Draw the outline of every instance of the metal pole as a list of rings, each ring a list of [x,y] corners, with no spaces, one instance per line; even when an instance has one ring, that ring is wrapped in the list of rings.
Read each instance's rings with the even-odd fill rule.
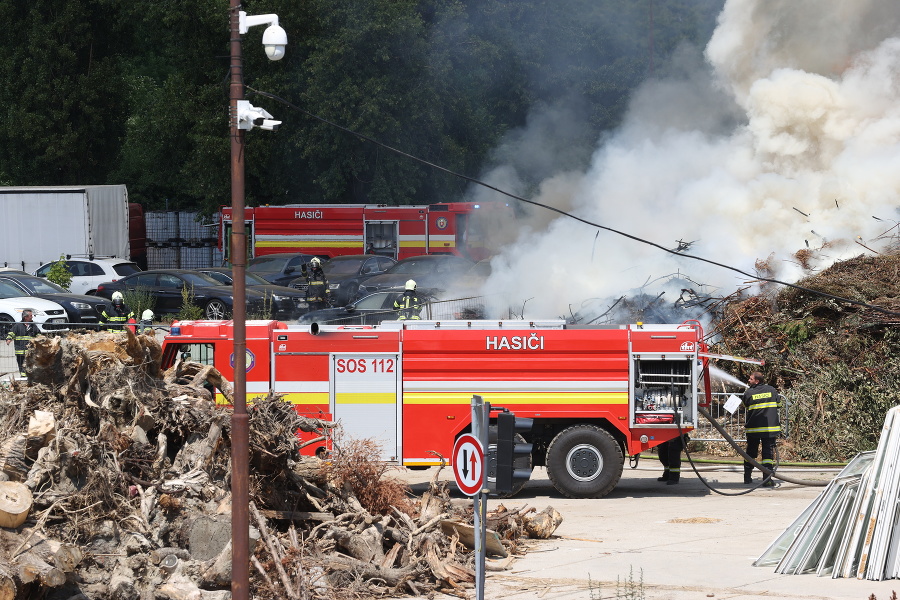
[[[233,344],[234,358],[233,413],[231,423],[232,461],[232,596],[234,600],[249,600],[249,419],[246,403],[246,310],[245,270],[247,252],[244,211],[245,189],[244,154],[244,132],[237,127],[237,102],[244,99],[241,39],[239,25],[240,0],[230,0],[230,39],[231,63],[229,124],[231,140],[231,169],[232,209],[231,256],[233,276]]]
[[[472,395],[472,433],[480,442],[484,451],[485,458],[482,462],[482,490],[473,497],[473,520],[475,551],[476,600],[484,600],[485,585],[486,529],[487,497],[487,481],[488,427],[490,408],[490,404],[484,402],[482,397],[478,395]]]

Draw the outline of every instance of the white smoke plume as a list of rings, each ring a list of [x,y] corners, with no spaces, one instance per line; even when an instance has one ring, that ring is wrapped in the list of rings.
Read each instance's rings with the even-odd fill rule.
[[[693,242],[686,252],[754,273],[757,261],[764,261],[776,278],[794,282],[811,270],[845,259],[896,241],[900,179],[900,2],[891,0],[727,0],[705,54],[705,63],[691,65],[689,53],[682,55],[681,76],[647,82],[635,96],[623,126],[599,145],[587,170],[547,173],[533,200],[673,249],[681,242]],[[674,300],[685,282],[671,279],[677,273],[705,285],[705,291],[726,295],[748,283],[747,276],[670,253],[535,207],[535,220],[522,227],[517,238],[492,262],[493,272],[483,291],[496,300],[496,312],[513,305],[527,318],[554,318],[579,312],[586,318],[604,311],[617,297],[642,291]],[[565,128],[546,126],[553,116],[533,119],[534,128],[516,134],[522,154],[526,143],[546,148],[565,148],[565,139],[541,139],[541,134]],[[502,188],[522,195],[518,163],[498,166],[486,179]]]

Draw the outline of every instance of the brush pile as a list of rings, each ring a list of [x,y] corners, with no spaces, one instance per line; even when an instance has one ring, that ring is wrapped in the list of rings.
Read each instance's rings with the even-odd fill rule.
[[[214,406],[212,388],[230,398],[231,384],[212,366],[180,362],[164,373],[160,368],[161,349],[154,337],[123,331],[35,339],[26,359],[30,382],[12,382],[0,392],[0,600],[40,597],[51,599],[228,599],[231,582],[230,411]],[[303,418],[276,396],[260,398],[250,407],[251,598],[371,598],[387,594],[428,595],[438,590],[463,597],[474,584],[474,555],[457,529],[445,527],[445,521],[471,522],[471,509],[450,501],[447,487],[435,478],[422,499],[413,498],[404,483],[384,477],[388,467],[373,460],[379,450],[362,441],[328,462],[301,455],[296,430],[331,436],[335,423]],[[525,508],[492,515],[500,555],[523,551],[520,536],[549,537],[561,519],[551,508],[541,513]]]
[[[768,382],[776,386],[790,403],[789,423],[791,436],[782,447],[782,457],[818,461],[846,461],[859,452],[876,448],[884,413],[896,404],[900,383],[900,253],[869,257],[861,256],[835,264],[822,272],[803,279],[798,285],[822,293],[849,299],[859,304],[842,302],[830,297],[794,288],[764,290],[759,296],[730,299],[710,332],[718,341],[713,352],[765,359]],[[734,363],[735,375],[744,381],[756,366]]]

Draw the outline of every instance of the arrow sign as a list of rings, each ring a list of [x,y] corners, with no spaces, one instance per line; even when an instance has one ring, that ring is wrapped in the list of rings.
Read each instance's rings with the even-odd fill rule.
[[[481,491],[484,481],[484,452],[481,444],[477,438],[470,434],[463,434],[455,442],[452,455],[452,464],[456,483],[462,493],[468,496],[474,496]]]

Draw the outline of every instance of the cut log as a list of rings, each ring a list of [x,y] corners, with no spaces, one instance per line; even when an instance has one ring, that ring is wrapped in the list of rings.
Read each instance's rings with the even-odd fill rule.
[[[18,528],[26,520],[33,503],[32,491],[22,483],[10,481],[0,482],[0,527],[11,528],[11,529]]]
[[[0,558],[0,600],[14,600],[17,592],[17,587],[14,578],[14,570]]]
[[[297,521],[311,520],[325,522],[334,520],[335,517],[332,513],[322,512],[288,511],[262,510],[261,513],[266,517],[271,519]]]
[[[7,474],[10,480],[15,481],[24,481],[29,471],[32,461],[26,456],[27,441],[28,437],[24,434],[20,434],[9,438],[0,448],[0,469]]]
[[[401,568],[384,569],[375,564],[363,562],[351,557],[338,554],[332,554],[323,559],[326,569],[330,569],[342,571],[351,571],[356,575],[366,579],[380,579],[390,586],[397,586],[406,579],[415,575],[417,571],[417,564],[413,563]]]
[[[55,435],[56,431],[55,417],[52,412],[36,410],[34,415],[30,417],[27,432],[28,438],[41,438],[44,444],[48,443]]]
[[[562,515],[552,507],[548,506],[543,511],[525,516],[525,530],[530,538],[541,539],[549,539],[563,521]]]
[[[57,587],[63,585],[66,581],[66,574],[60,569],[47,563],[38,556],[30,552],[27,552],[16,557],[14,563],[19,580],[23,583],[29,583],[35,581],[46,587]]]
[[[232,580],[232,543],[230,539],[218,556],[207,564],[209,565],[201,574],[200,584],[206,587],[226,587],[230,585]]]
[[[73,573],[83,558],[81,547],[64,543],[45,537],[38,532],[25,530],[23,534],[32,536],[27,550],[65,573]]]
[[[449,536],[455,533],[459,536],[459,541],[468,548],[475,549],[475,534],[473,526],[454,520],[445,520],[441,522],[441,527],[444,534]],[[488,554],[499,556],[502,558],[508,557],[508,552],[501,542],[499,536],[494,530],[486,529],[485,540],[485,549]]]

